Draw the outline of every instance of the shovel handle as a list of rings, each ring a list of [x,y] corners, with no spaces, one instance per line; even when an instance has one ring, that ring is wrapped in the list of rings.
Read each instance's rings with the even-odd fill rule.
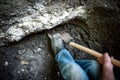
[[[85,47],[73,42],[70,42],[69,45],[74,47],[87,53],[93,56],[98,58],[102,56],[103,56],[103,54],[93,50]],[[116,59],[112,58],[114,59],[111,59],[113,65],[114,65],[120,68],[120,61]]]

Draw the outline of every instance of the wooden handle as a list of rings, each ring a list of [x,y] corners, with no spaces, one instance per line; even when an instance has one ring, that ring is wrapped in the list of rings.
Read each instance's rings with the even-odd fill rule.
[[[102,56],[103,54],[93,50],[85,47],[73,42],[70,42],[69,45],[74,47],[87,53],[98,58]],[[115,59],[111,59],[113,65],[114,65],[120,68],[120,61]]]

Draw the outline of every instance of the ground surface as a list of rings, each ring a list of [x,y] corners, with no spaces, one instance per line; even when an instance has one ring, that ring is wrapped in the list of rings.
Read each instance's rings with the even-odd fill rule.
[[[56,26],[56,27],[49,30],[45,30],[40,32],[27,35],[19,41],[17,42],[13,42],[5,41],[7,40],[1,38],[2,35],[0,35],[0,66],[0,80],[63,80],[61,76],[56,62],[55,61],[52,49],[51,50],[50,41],[48,37],[47,38],[47,33],[53,34],[58,32],[61,33],[66,32],[70,34],[73,38],[73,41],[79,44],[83,45],[87,47],[103,53],[105,52],[109,52],[109,54],[120,60],[120,45],[119,47],[120,41],[120,12],[120,6],[119,1],[115,0],[116,1],[110,0],[103,0],[99,1],[95,0],[85,0],[81,0],[79,4],[84,5],[86,6],[87,18],[85,18],[77,17],[73,19]],[[18,5],[16,5],[17,1],[16,2],[12,3],[8,1],[8,3],[1,0],[1,4],[5,5],[3,9],[1,7],[1,12],[7,11],[7,9],[9,9],[8,13],[4,14],[5,13],[2,13],[0,21],[1,21],[0,27],[0,32],[5,32],[9,27],[10,26],[15,24],[20,22],[13,22],[9,20],[16,17],[19,19],[22,15],[22,17],[26,16],[28,10],[25,10],[26,5],[21,7],[19,7],[19,6],[24,5],[23,3],[34,3],[38,0],[33,1],[31,0],[27,0],[26,2],[21,0]],[[72,47],[68,46],[66,46],[68,50],[70,50],[72,56],[76,59],[97,59],[87,54]],[[115,70],[114,68],[116,78],[119,80],[120,69],[115,67]],[[17,12],[15,8],[15,15],[8,15],[14,12],[10,12],[16,7],[14,6],[18,6],[18,7],[18,11]],[[50,5],[54,4],[55,0],[51,0],[53,1]],[[67,2],[76,4],[78,3],[72,2]],[[7,4],[11,4],[13,4],[11,6]],[[75,7],[76,6],[71,4],[71,5]],[[4,21],[6,22],[2,22],[2,21]]]

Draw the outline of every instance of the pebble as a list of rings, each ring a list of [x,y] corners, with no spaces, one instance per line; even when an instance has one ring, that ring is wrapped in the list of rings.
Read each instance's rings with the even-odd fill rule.
[[[9,62],[8,64],[8,61],[5,61],[5,66],[8,66]]]
[[[41,51],[41,48],[38,48],[37,51]]]
[[[106,7],[107,7],[106,3],[105,6]]]
[[[24,65],[29,64],[29,62],[25,61],[21,61],[21,64]]]
[[[2,21],[2,23],[5,23],[5,21]]]
[[[46,80],[48,78],[45,77],[44,79]]]
[[[26,70],[22,69],[20,70],[23,72]]]
[[[20,73],[20,71],[17,72]]]

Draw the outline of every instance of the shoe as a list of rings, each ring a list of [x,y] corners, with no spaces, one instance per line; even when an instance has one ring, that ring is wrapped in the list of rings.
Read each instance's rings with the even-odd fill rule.
[[[61,50],[64,48],[64,45],[60,34],[58,33],[54,34],[51,38],[51,44],[52,50],[53,50],[55,55]]]

